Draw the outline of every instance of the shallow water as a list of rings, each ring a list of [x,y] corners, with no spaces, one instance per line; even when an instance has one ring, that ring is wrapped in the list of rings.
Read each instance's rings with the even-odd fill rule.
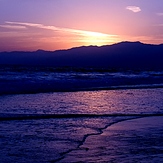
[[[132,153],[124,154],[119,157],[119,151],[118,147],[111,151],[110,147],[110,143],[120,143],[119,138],[115,139],[108,131],[114,124],[128,120],[152,115],[159,116],[163,114],[163,72],[143,71],[114,72],[98,71],[92,71],[92,69],[82,70],[59,70],[54,68],[20,67],[0,67],[0,144],[1,148],[0,153],[0,163],[13,162],[22,163],[33,162],[37,163],[44,162],[75,162],[79,161],[88,162],[108,162],[109,160],[113,162],[126,162],[133,157]],[[158,160],[158,153],[155,154],[153,161],[162,162],[161,155]],[[124,143],[124,149],[128,152],[129,150],[128,145]],[[161,140],[161,136],[157,133],[157,137]],[[126,143],[131,140],[126,137]],[[157,130],[159,134],[163,132]],[[118,135],[123,134],[118,131]],[[106,141],[102,141],[104,136]],[[142,149],[146,149],[143,144]],[[108,152],[113,152],[110,156]],[[149,162],[149,158],[144,160]],[[105,136],[110,134],[111,137]],[[146,152],[147,156],[151,155]],[[137,136],[135,140],[139,140]],[[138,143],[135,147],[139,147]],[[160,151],[163,146],[160,146]],[[96,159],[93,159],[94,154]],[[146,133],[145,130],[142,134]]]
[[[140,117],[146,114],[157,115],[163,114],[163,88],[158,88],[156,89],[134,89],[118,90],[96,91],[66,92],[45,93],[35,94],[30,94],[10,95],[0,96],[0,120],[0,143],[1,147],[0,156],[2,163],[11,162],[23,163],[30,162],[64,162],[67,158],[71,162],[68,158],[72,158],[73,153],[77,153],[81,150],[87,152],[88,150],[86,143],[92,140],[92,144],[96,144],[96,140],[92,139],[93,137],[101,139],[99,135],[105,134],[105,129],[119,122]],[[62,114],[67,115],[66,118],[59,117],[42,119],[42,114],[51,115]],[[21,120],[12,120],[13,115],[15,117],[22,117]],[[100,148],[107,148],[108,140],[105,145],[100,145]],[[79,161],[86,162],[87,158],[84,160],[79,157]],[[118,157],[118,153],[114,152],[114,158]],[[101,155],[106,162],[108,158]],[[87,115],[84,118],[79,116],[83,114]],[[90,115],[100,115],[98,118]],[[33,115],[40,117],[38,118],[32,118]],[[7,117],[7,120],[2,120],[3,117]],[[132,157],[129,153],[126,158]],[[134,116],[129,114],[138,114]],[[73,113],[73,117],[69,116]],[[24,118],[28,115],[28,119]],[[155,157],[157,159],[157,153]]]
[[[163,88],[158,88],[156,89],[135,89],[119,90],[97,91],[90,91],[72,92],[50,93],[30,94],[12,95],[4,96],[0,96],[0,114],[59,114],[116,114],[134,114],[153,113],[163,113]]]
[[[100,163],[107,162],[120,163],[118,162],[127,163],[146,163],[163,162],[163,145],[162,141],[163,137],[163,121],[162,117],[149,117],[147,118],[142,118],[130,120],[122,121],[124,122],[117,123],[103,130],[103,133],[98,135],[93,135],[89,136],[79,150],[75,150],[69,153],[67,157],[63,158],[60,162],[64,163],[71,162],[96,162]]]
[[[111,123],[116,122],[123,119],[127,119],[127,117],[123,118],[111,118],[81,118],[75,119],[71,118],[67,119],[58,119],[36,120],[9,121],[2,121],[0,124],[0,143],[1,147],[0,156],[2,163],[11,162],[25,163],[28,162],[57,162],[57,160],[60,160],[66,156],[69,152],[79,149],[81,145],[85,142],[86,138],[92,135],[97,134],[97,135],[101,133],[101,129],[105,128],[105,126],[109,126]]]

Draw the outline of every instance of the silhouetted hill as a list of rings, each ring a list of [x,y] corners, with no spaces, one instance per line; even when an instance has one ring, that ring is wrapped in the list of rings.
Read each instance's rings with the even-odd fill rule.
[[[91,46],[85,47],[87,46],[78,47],[66,50],[58,50],[53,52],[41,50],[38,50],[34,52],[0,52],[0,65],[12,65],[35,66],[43,66],[66,67],[75,67],[85,68],[89,67],[94,68],[116,69],[143,70],[163,70],[163,44],[157,45],[144,44],[140,42],[122,42],[115,44],[111,45],[107,45],[99,47],[95,46]]]

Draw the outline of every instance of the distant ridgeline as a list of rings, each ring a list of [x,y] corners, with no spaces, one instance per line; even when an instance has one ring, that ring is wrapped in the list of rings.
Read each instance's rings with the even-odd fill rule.
[[[58,50],[53,52],[40,50],[33,52],[0,52],[0,65],[4,65],[37,66],[49,67],[72,68],[83,68],[87,69],[87,68],[111,70],[163,70],[163,44],[159,45],[155,45],[145,44],[138,42],[123,42],[115,44],[98,47],[96,46],[78,47],[67,50]]]

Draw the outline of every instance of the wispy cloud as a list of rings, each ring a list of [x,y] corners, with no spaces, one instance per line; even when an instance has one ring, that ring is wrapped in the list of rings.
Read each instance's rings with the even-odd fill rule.
[[[73,47],[85,45],[85,46],[90,45],[95,45],[99,46],[113,43],[118,42],[120,38],[118,35],[110,34],[99,32],[76,29],[68,28],[63,28],[54,26],[50,26],[42,24],[25,22],[19,22],[7,21],[2,25],[0,25],[0,28],[4,28],[0,33],[0,41],[4,42],[4,40],[7,40],[8,44],[7,43],[6,48],[10,46],[10,50],[14,50],[17,48],[22,48],[26,50],[30,50],[43,49],[48,50],[65,49]],[[0,49],[2,49],[6,50],[5,48],[0,45]]]
[[[14,22],[6,21],[6,23],[12,25],[10,24],[16,25],[25,26],[38,28],[50,30],[61,32],[67,32],[71,34],[81,35],[84,36],[88,35],[92,36],[96,36],[99,37],[97,36],[110,37],[114,37],[115,35],[115,37],[118,35],[104,34],[106,33],[96,32],[88,31],[75,29],[67,28],[62,28],[54,26],[48,26],[41,24],[30,23],[22,22]]]
[[[15,29],[19,29],[17,30],[22,29],[26,29],[26,27],[25,26],[11,25],[0,25],[0,27],[4,28]]]
[[[141,8],[137,6],[127,6],[126,9],[131,11],[135,13],[142,11],[141,10]]]
[[[158,27],[162,27],[163,25],[163,23],[159,23],[161,24],[155,24],[152,26]]]
[[[163,13],[155,13],[159,16],[163,16]]]
[[[163,24],[159,24],[155,26],[159,26],[162,27],[163,25]]]

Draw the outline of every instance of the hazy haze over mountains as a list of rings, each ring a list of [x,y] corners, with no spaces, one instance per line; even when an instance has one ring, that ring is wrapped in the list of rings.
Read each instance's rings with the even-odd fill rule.
[[[88,67],[95,68],[122,69],[141,70],[163,70],[163,44],[157,45],[144,44],[140,42],[123,42],[115,44],[98,47],[96,46],[78,47],[66,50],[59,50],[52,52],[48,51],[38,50],[34,52],[0,52],[0,65],[11,65],[34,66],[43,66],[66,67],[77,67],[87,68]]]

